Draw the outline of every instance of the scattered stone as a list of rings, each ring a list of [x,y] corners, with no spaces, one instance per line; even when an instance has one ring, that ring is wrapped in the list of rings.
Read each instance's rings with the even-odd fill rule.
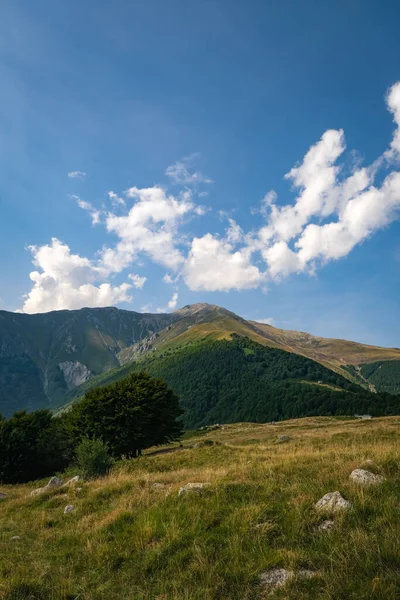
[[[33,490],[30,495],[32,496],[36,496],[48,491],[53,488],[62,486],[62,480],[55,476],[51,478],[46,486]]]
[[[317,526],[318,531],[330,531],[334,528],[335,524],[336,523],[332,520],[329,519],[325,520]]]
[[[67,514],[72,512],[75,511],[75,506],[73,505],[68,505],[66,506],[65,506],[64,510],[64,514]]]
[[[285,586],[288,582],[294,578],[294,572],[281,568],[277,568],[262,572],[259,578],[260,583],[264,590],[266,592],[270,595],[277,589]]]
[[[354,482],[364,485],[376,485],[384,482],[385,480],[383,476],[379,475],[363,469],[356,469],[352,471],[349,477]]]
[[[84,489],[81,487],[80,487],[76,488],[77,493],[78,492],[80,492]]]
[[[62,485],[62,480],[55,476],[51,478],[46,487],[49,488],[58,487]]]
[[[307,569],[300,569],[297,573],[292,570],[288,570],[281,568],[275,568],[277,569],[272,569],[261,574],[259,578],[260,583],[264,590],[268,595],[272,595],[277,589],[282,587],[295,578],[304,579],[311,579],[317,576],[317,572]]]
[[[178,496],[180,496],[187,493],[201,493],[204,488],[209,486],[210,485],[209,481],[204,483],[189,483],[179,489]]]
[[[6,498],[7,496],[7,494],[3,493],[0,492],[0,500]]]
[[[321,498],[315,505],[316,510],[323,512],[327,512],[334,513],[344,511],[350,509],[352,505],[351,503],[343,498],[339,491],[338,491],[328,493]]]
[[[152,488],[155,489],[160,489],[165,488],[165,484],[163,483],[156,482],[152,484]]]
[[[283,435],[278,437],[275,443],[277,444],[284,443],[285,443],[291,440],[291,437],[286,435]]]
[[[80,482],[80,476],[78,475],[72,478],[62,485],[62,487],[65,487],[70,486],[76,484],[79,480]]]
[[[12,536],[10,539],[10,541],[17,541],[21,539],[21,536],[15,535],[17,536]]]

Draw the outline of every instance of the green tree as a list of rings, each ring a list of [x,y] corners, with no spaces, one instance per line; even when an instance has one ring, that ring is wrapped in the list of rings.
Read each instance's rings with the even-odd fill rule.
[[[94,439],[86,438],[81,441],[76,450],[77,462],[83,476],[88,479],[105,475],[108,473],[111,468],[113,461],[109,454],[107,445],[99,439]]]
[[[61,421],[53,417],[48,409],[29,413],[22,411],[16,413],[9,419],[0,418],[0,481],[7,483],[23,482],[44,477],[64,468],[71,458],[71,449],[68,438]]]
[[[131,457],[139,455],[144,448],[172,441],[179,437],[182,430],[181,425],[177,419],[182,413],[177,396],[167,385],[163,380],[155,379],[144,373],[133,373],[129,377],[109,386],[90,390],[81,401],[74,404],[70,412],[66,416],[73,438],[78,439],[84,437],[97,438],[105,442],[114,457]]]

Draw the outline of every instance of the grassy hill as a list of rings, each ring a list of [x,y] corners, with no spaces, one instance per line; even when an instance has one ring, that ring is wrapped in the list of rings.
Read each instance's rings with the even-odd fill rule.
[[[29,492],[40,483],[0,488],[7,496],[1,501],[0,524],[0,597],[4,600],[172,600],[262,600],[267,598],[305,600],[398,600],[400,587],[400,516],[398,504],[400,484],[399,417],[364,421],[316,418],[283,422],[275,425],[234,424],[210,433],[199,432],[183,440],[183,446],[148,450],[143,458],[119,463],[108,477],[83,483],[74,488],[57,488],[41,496],[31,497]],[[313,506],[323,495],[338,490],[352,505],[350,511],[333,516],[332,531],[320,531],[319,526],[328,517],[317,512]],[[296,572],[307,569],[313,577],[292,580],[269,596],[271,590],[260,585],[260,575],[278,567]],[[385,482],[379,486],[362,487],[348,480],[351,470],[363,467],[385,476]],[[210,482],[201,494],[178,495],[179,488],[190,482]],[[219,445],[194,448],[195,443],[215,440]],[[276,444],[277,437],[290,435],[288,443]],[[64,506],[73,504],[76,511],[64,515]]]
[[[264,346],[235,334],[229,339],[216,339],[214,330],[209,336],[204,331],[208,324],[193,328],[197,335],[188,338],[188,331],[179,336],[180,345],[163,343],[137,360],[89,381],[75,392],[78,396],[92,387],[109,384],[134,371],[144,370],[151,375],[164,379],[178,395],[185,412],[183,419],[186,429],[220,422],[255,421],[262,422],[314,415],[351,415],[357,413],[369,413],[379,415],[400,413],[400,397],[371,393],[318,363],[299,355]],[[199,330],[205,337],[199,337]]]

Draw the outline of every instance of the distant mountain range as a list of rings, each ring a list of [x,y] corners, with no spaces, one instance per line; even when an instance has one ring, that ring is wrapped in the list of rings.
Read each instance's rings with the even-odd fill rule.
[[[322,338],[296,331],[287,331],[244,319],[221,307],[207,304],[194,304],[169,314],[145,314],[112,308],[98,308],[30,315],[0,311],[0,412],[7,416],[20,409],[57,408],[83,393],[88,388],[113,381],[134,370],[143,369],[164,377],[181,395],[188,411],[187,424],[192,426],[215,419],[218,413],[226,420],[238,419],[264,420],[273,414],[278,418],[286,415],[271,401],[284,396],[290,404],[304,396],[302,387],[306,384],[313,408],[304,408],[303,412],[315,412],[319,397],[323,406],[322,392],[338,399],[338,392],[361,394],[360,406],[374,406],[382,412],[383,403],[389,403],[392,411],[397,412],[394,400],[378,400],[382,393],[400,394],[400,349],[375,347],[344,340]],[[267,395],[268,410],[254,409],[247,392],[251,389],[259,405],[263,403],[262,389]],[[276,382],[284,382],[290,393],[281,395]],[[214,381],[207,383],[207,372],[213,371]],[[325,413],[344,409],[341,403],[335,410],[325,407]],[[199,406],[194,406],[197,385]],[[228,379],[233,377],[235,384],[230,387]],[[353,409],[355,395],[348,403]],[[238,407],[246,396],[246,406]],[[241,386],[246,380],[248,387],[244,391]],[[233,371],[226,367],[231,360]],[[190,369],[193,377],[187,377]]]

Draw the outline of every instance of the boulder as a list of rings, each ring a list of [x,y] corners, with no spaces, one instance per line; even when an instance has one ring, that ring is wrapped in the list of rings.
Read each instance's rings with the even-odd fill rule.
[[[55,476],[51,478],[46,486],[33,490],[30,495],[32,496],[36,496],[48,491],[53,488],[60,487],[62,484],[62,480]]]
[[[152,484],[152,488],[155,489],[161,489],[165,488],[165,484],[158,482],[156,482]]]
[[[4,493],[1,493],[0,491],[0,500],[5,498],[8,496]]]
[[[66,506],[65,506],[64,510],[64,514],[67,514],[72,512],[75,511],[75,506],[73,505],[68,505]]]
[[[195,482],[193,483],[189,483],[179,489],[178,496],[189,493],[201,493],[204,489],[205,488],[209,486],[210,484],[209,482],[199,483]]]
[[[21,539],[21,536],[15,535],[17,536],[12,536],[10,539],[10,541],[17,541]]]
[[[337,491],[328,493],[321,498],[315,505],[316,510],[323,512],[334,513],[344,511],[350,509],[352,505],[351,503],[343,498],[339,491]]]
[[[384,482],[385,480],[383,476],[379,475],[363,469],[356,469],[351,472],[349,479],[362,485],[376,485]]]

